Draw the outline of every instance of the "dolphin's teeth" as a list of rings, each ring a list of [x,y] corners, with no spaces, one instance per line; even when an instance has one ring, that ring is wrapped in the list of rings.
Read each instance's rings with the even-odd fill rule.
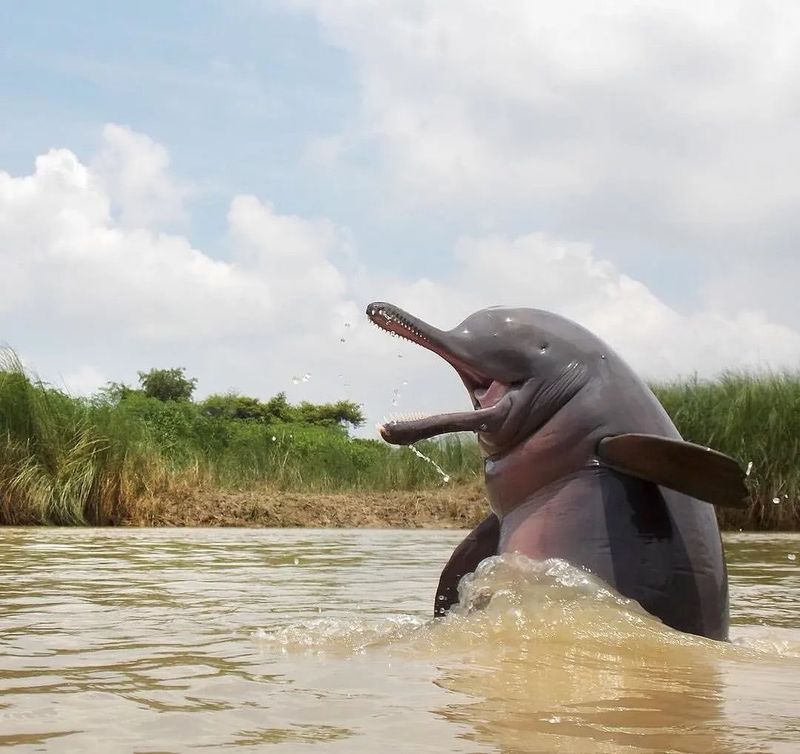
[[[393,413],[389,415],[388,420],[384,417],[384,422],[390,424],[418,421],[428,418],[430,414],[422,412],[403,412],[401,413]]]

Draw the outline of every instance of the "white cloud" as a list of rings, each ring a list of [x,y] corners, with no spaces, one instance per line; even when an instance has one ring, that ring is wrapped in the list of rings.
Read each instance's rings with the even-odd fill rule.
[[[166,223],[184,222],[187,216],[182,202],[189,192],[188,187],[177,184],[169,172],[169,157],[166,149],[146,135],[115,124],[107,124],[103,130],[104,146],[92,164],[92,173],[119,212],[119,223],[126,227],[154,227]]]
[[[392,301],[444,329],[453,327],[470,312],[495,304],[532,307],[554,311],[582,323],[605,340],[646,377],[660,379],[695,373],[708,378],[725,369],[777,366],[800,367],[800,332],[769,320],[763,312],[746,306],[735,308],[729,316],[706,308],[683,314],[668,306],[643,284],[618,270],[612,263],[598,258],[589,245],[564,242],[541,233],[509,238],[501,237],[463,238],[455,248],[455,275],[445,283],[423,280],[394,286]]]
[[[566,242],[549,234],[463,237],[453,250],[451,273],[441,279],[410,276],[391,280],[359,265],[349,232],[327,220],[282,214],[266,200],[246,195],[233,197],[228,214],[228,259],[216,259],[180,235],[164,233],[113,215],[111,191],[72,152],[59,148],[37,158],[34,174],[18,178],[0,172],[0,340],[9,341],[49,381],[61,373],[70,389],[81,393],[106,380],[134,382],[136,371],[156,366],[183,366],[200,381],[200,394],[233,388],[265,397],[286,389],[291,400],[327,401],[346,397],[363,402],[372,423],[390,410],[395,389],[400,390],[399,410],[439,410],[466,406],[466,397],[451,370],[432,355],[367,327],[362,308],[371,299],[387,299],[447,329],[478,308],[500,303],[558,310],[597,331],[646,375],[660,377],[748,365],[797,366],[800,335],[750,306],[679,313],[586,244]],[[132,137],[129,158],[135,162],[137,148],[150,155],[153,141]],[[310,381],[294,385],[291,377],[311,373]],[[142,207],[151,200],[143,188]]]
[[[609,236],[645,238],[653,245],[724,255],[781,253],[782,232],[800,204],[800,183],[795,178],[800,159],[800,141],[796,137],[800,92],[795,84],[800,74],[800,5],[784,2],[680,0],[666,4],[619,0],[566,0],[559,2],[452,0],[377,3],[355,0],[332,3],[306,0],[289,4],[311,8],[330,39],[352,55],[362,90],[362,131],[382,147],[388,169],[403,197],[425,206],[442,205],[486,213],[535,212],[581,236],[607,232]]]
[[[79,365],[77,370],[63,376],[63,386],[70,395],[77,396],[91,396],[110,381],[106,375],[90,364]]]
[[[346,281],[326,255],[352,254],[346,234],[331,223],[280,215],[269,205],[245,196],[233,198],[229,218],[234,255],[231,261],[218,260],[196,248],[183,236],[159,232],[147,226],[159,220],[154,214],[139,214],[139,223],[131,227],[132,217],[116,219],[112,214],[112,192],[106,187],[126,182],[131,164],[146,164],[154,151],[167,157],[164,148],[141,134],[126,134],[126,159],[113,172],[102,182],[68,150],[53,150],[37,159],[34,175],[17,179],[0,172],[0,271],[0,306],[11,313],[56,318],[52,325],[57,330],[69,323],[143,340],[173,342],[178,339],[208,343],[220,338],[249,336],[269,330],[285,315],[279,310],[296,299],[306,301],[299,313],[311,316],[342,300]],[[136,199],[140,207],[157,204],[171,180],[165,173],[159,180],[139,184]]]

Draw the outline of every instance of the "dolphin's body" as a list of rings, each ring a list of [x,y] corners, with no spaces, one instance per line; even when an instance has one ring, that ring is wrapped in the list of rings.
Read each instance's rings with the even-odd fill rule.
[[[366,310],[373,323],[432,350],[456,368],[472,398],[475,410],[387,424],[380,430],[387,441],[402,445],[449,431],[475,431],[485,460],[485,479],[492,512],[456,549],[441,576],[434,612],[442,615],[457,599],[457,582],[486,556],[515,551],[535,559],[557,557],[590,571],[675,629],[716,639],[728,638],[728,587],[724,555],[713,506],[694,497],[738,506],[746,495],[741,470],[735,461],[713,451],[683,442],[672,422],[651,391],[607,345],[580,326],[555,314],[533,309],[496,307],[479,311],[450,331],[440,331],[388,303],[373,303]]]

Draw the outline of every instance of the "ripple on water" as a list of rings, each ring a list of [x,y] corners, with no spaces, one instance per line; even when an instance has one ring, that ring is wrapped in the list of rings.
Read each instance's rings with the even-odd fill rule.
[[[13,752],[105,752],[225,750],[372,752],[377,750],[465,752],[798,751],[796,700],[800,691],[800,584],[784,553],[798,550],[798,539],[735,537],[728,545],[733,599],[734,643],[726,645],[674,632],[589,575],[560,561],[533,562],[515,555],[490,559],[461,586],[462,604],[444,619],[430,620],[430,598],[442,563],[462,534],[455,532],[204,530],[4,530],[2,536],[6,584],[0,595],[0,743]]]

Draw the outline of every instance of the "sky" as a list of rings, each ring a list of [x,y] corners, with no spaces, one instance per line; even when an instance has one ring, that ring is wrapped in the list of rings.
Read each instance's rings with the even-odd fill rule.
[[[0,337],[43,379],[76,395],[90,394],[109,381],[136,384],[138,371],[179,366],[198,381],[198,397],[230,390],[267,399],[281,390],[292,400],[361,402],[368,420],[364,433],[392,412],[458,410],[471,405],[454,371],[431,354],[380,332],[366,322],[363,311],[370,300],[388,300],[443,328],[453,327],[475,310],[498,304],[548,309],[575,319],[599,334],[647,379],[716,375],[727,369],[800,369],[800,35],[800,5],[789,0],[634,2],[630,0],[505,0],[501,5],[469,0],[180,0],[126,4],[0,0]]]

